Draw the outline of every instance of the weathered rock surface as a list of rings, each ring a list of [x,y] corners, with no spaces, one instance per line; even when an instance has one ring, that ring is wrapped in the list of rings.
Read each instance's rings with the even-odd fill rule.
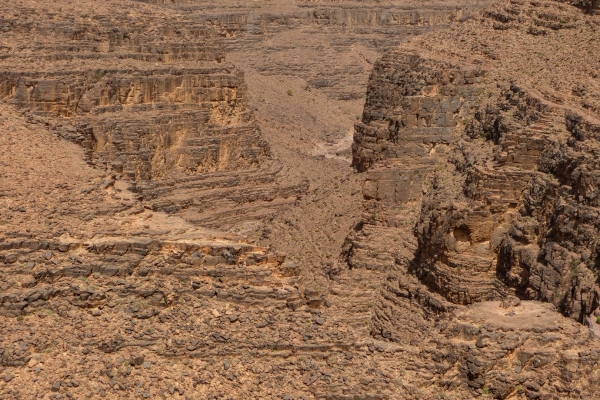
[[[247,242],[244,237],[202,229],[183,219],[146,208],[122,180],[106,181],[102,172],[86,163],[82,147],[58,137],[44,125],[28,121],[11,106],[0,104],[0,148],[7,150],[0,154],[0,327],[1,397],[5,398],[94,397],[158,397],[193,393],[201,398],[243,396],[254,398],[297,396],[321,398],[350,396],[357,392],[376,398],[389,398],[396,388],[396,348],[369,340],[365,323],[369,317],[363,301],[362,322],[356,327],[347,323],[349,317],[330,303],[322,288],[306,287],[300,280],[301,267],[281,254]]]
[[[347,126],[336,126],[337,120],[352,125],[371,65],[380,51],[408,38],[399,32],[419,33],[464,17],[463,8],[444,4],[431,11],[391,4],[299,4],[219,3],[217,8],[204,2],[163,2],[155,5],[126,1],[43,4],[19,0],[2,5],[0,64],[1,121],[0,160],[0,293],[2,398],[154,397],[189,396],[200,398],[394,398],[405,392],[400,385],[399,346],[368,337],[371,302],[378,284],[369,273],[346,273],[334,258],[357,211],[344,209],[346,202],[355,203],[357,178],[349,175]],[[297,116],[267,109],[281,106],[281,99],[253,106],[242,70],[225,61],[225,50],[236,53],[233,60],[250,73],[255,87],[278,76],[297,79],[285,98],[306,99],[314,103],[297,107],[297,114],[334,104],[341,115],[330,118],[336,111]],[[296,230],[285,234],[304,258],[296,262],[241,235],[208,230],[204,228],[244,229],[263,222],[262,241],[272,240],[277,247],[280,224]],[[256,113],[261,112],[261,123],[287,123],[276,133],[288,132],[307,145],[290,152],[301,171],[280,153],[277,161],[259,126]],[[297,200],[307,190],[310,173],[333,187],[313,187],[306,200]],[[293,203],[296,208],[269,225],[270,217]],[[324,286],[321,278],[338,274],[338,280]],[[309,53],[297,55],[298,40]]]
[[[17,0],[2,5],[0,66],[0,270],[0,398],[281,398],[285,399],[596,398],[598,383],[597,207],[598,75],[598,16],[583,2],[504,2],[479,13],[482,3],[418,2],[203,2],[191,0],[82,2]],[[357,114],[371,72],[362,118]],[[348,160],[350,142],[353,166],[361,173],[352,176]],[[360,220],[358,182],[364,179]],[[347,130],[357,120],[353,141]]]
[[[597,183],[595,145],[599,114],[592,104],[598,96],[597,75],[588,68],[597,60],[590,48],[578,48],[579,36],[596,35],[597,19],[568,4],[511,2],[497,5],[471,21],[445,31],[425,35],[384,56],[372,69],[362,121],[356,125],[353,148],[353,166],[364,175],[362,224],[349,238],[345,254],[350,268],[378,271],[382,284],[372,308],[371,333],[395,343],[409,343],[422,349],[415,359],[417,373],[407,381],[416,382],[424,378],[433,386],[420,393],[426,396],[438,391],[465,390],[469,397],[488,394],[495,398],[559,398],[570,396],[594,398],[597,381],[579,381],[598,368],[598,355],[591,353],[590,369],[568,375],[568,357],[588,357],[587,351],[598,346],[596,317],[598,302],[596,242],[599,236],[594,202]],[[563,69],[534,78],[518,76],[536,49],[569,64],[568,52],[584,54],[579,72],[594,79],[586,87],[585,101],[566,85],[582,76],[567,75],[567,84],[555,84]],[[576,329],[565,336],[548,334],[570,349],[558,356],[555,349],[527,343],[532,332],[551,333],[561,324]],[[504,310],[497,303],[515,296],[523,301]],[[537,68],[550,60],[544,56],[529,67]],[[538,354],[529,371],[520,366]],[[524,359],[512,365],[508,360],[516,355]],[[510,337],[514,344],[508,345],[500,339]],[[434,372],[432,360],[440,367]]]
[[[108,12],[98,11],[90,23],[83,12],[65,15],[39,10],[45,17],[43,23],[23,24],[22,13],[7,14],[6,21],[8,50],[2,60],[0,96],[8,102],[27,109],[38,118],[43,118],[58,134],[83,146],[92,164],[106,169],[108,173],[130,182],[134,191],[145,197],[153,209],[183,215],[186,219],[210,226],[230,227],[262,218],[294,200],[302,191],[302,183],[284,186],[277,182],[278,165],[270,159],[269,146],[261,136],[260,129],[247,103],[247,91],[242,72],[224,61],[225,54],[214,29],[201,22],[181,22],[181,28],[173,28],[174,21],[184,17],[175,11],[166,13],[158,20],[151,15],[132,16],[122,6]],[[32,64],[26,61],[40,53],[44,55]],[[42,36],[49,38],[42,43],[35,39]]]

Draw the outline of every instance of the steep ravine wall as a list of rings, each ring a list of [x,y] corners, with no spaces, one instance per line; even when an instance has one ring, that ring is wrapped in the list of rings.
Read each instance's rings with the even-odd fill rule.
[[[377,240],[393,235],[410,235],[415,224],[414,258],[404,257],[417,277],[432,290],[455,304],[469,304],[480,301],[503,299],[510,294],[526,299],[552,302],[563,313],[581,322],[598,308],[596,241],[599,235],[596,218],[597,174],[595,140],[599,127],[578,115],[551,105],[515,86],[505,88],[493,102],[480,107],[478,71],[453,69],[447,65],[408,54],[397,53],[386,57],[376,65],[372,75],[362,123],[357,124],[353,148],[354,164],[359,171],[365,171],[363,232],[374,227],[384,228]],[[349,255],[350,266],[373,268],[386,250],[394,258],[404,250],[403,245],[364,252],[369,245],[354,245]]]
[[[597,310],[599,290],[596,283],[599,276],[596,243],[599,236],[596,218],[597,177],[598,173],[596,139],[599,125],[575,110],[552,103],[525,88],[505,81],[490,89],[485,68],[463,65],[422,57],[411,51],[399,50],[388,54],[375,64],[370,80],[362,121],[356,125],[353,148],[353,166],[366,175],[363,190],[363,220],[345,250],[351,268],[388,270],[401,263],[430,290],[453,304],[466,305],[482,301],[501,300],[512,294],[526,300],[539,300],[552,303],[564,314],[582,322]]]
[[[573,395],[592,399],[599,383],[594,375],[600,360],[597,351],[588,351],[596,345],[599,285],[597,243],[600,236],[597,211],[598,145],[599,124],[583,110],[550,102],[538,93],[478,63],[470,65],[422,55],[413,48],[390,52],[374,65],[361,122],[356,125],[353,148],[353,166],[364,175],[362,220],[349,237],[343,253],[350,270],[375,270],[382,281],[371,308],[371,335],[419,350],[407,368],[406,382],[412,382],[416,398],[426,390],[465,390],[468,396],[491,395],[495,398],[563,398]],[[574,329],[564,337],[557,336],[559,320]],[[498,18],[488,13],[485,18]]]
[[[373,311],[373,332],[399,341],[401,337],[415,343],[427,334],[426,321],[429,315],[452,310],[454,305],[435,293],[429,293],[407,269],[414,263],[419,243],[412,230],[420,216],[423,198],[434,189],[432,176],[446,165],[448,154],[456,142],[457,134],[481,91],[482,71],[476,68],[465,68],[434,60],[424,59],[417,54],[398,51],[385,56],[373,67],[362,121],[356,125],[353,148],[353,165],[366,176],[363,191],[363,219],[358,230],[351,237],[345,250],[350,269],[364,268],[379,271],[382,279],[389,273],[413,292],[408,298],[412,298],[424,314],[422,320],[417,316],[411,316],[412,321],[406,324],[404,312],[415,308],[407,304],[399,305],[398,309],[387,303],[397,301],[397,296],[383,294]]]
[[[183,215],[187,220],[215,227],[230,228],[234,225],[261,219],[297,198],[303,189],[301,182],[283,187],[276,180],[280,165],[271,158],[270,150],[248,105],[247,90],[242,71],[224,61],[223,47],[214,29],[190,20],[179,29],[173,29],[172,16],[156,20],[137,18],[133,24],[130,14],[100,15],[92,22],[76,21],[69,25],[63,19],[48,19],[43,25],[21,25],[16,16],[6,19],[7,36],[23,48],[18,52],[9,52],[0,63],[0,98],[23,109],[46,124],[60,136],[82,145],[86,150],[89,162],[105,170],[112,178],[125,180],[153,209]],[[34,64],[27,63],[28,56],[42,52],[45,57]],[[32,38],[41,33],[48,38],[43,46]],[[29,66],[24,70],[19,66],[19,61]],[[160,40],[153,35],[159,31]]]

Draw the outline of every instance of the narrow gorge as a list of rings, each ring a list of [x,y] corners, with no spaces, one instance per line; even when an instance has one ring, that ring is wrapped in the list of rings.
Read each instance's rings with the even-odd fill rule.
[[[278,1],[116,0],[93,2],[15,0],[0,6],[0,346],[0,398],[355,399],[593,399],[600,388],[599,152],[600,128],[600,8],[593,0],[428,1]]]

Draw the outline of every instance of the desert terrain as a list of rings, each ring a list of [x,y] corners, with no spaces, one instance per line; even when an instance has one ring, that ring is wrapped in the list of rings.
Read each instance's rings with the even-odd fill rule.
[[[600,390],[600,3],[594,0],[353,0],[277,0],[267,1],[157,0],[57,1],[16,0],[0,3],[0,399],[167,398],[196,399],[595,399]]]

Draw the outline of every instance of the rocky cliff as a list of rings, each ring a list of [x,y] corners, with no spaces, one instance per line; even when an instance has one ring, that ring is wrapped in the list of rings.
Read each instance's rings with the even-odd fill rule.
[[[91,398],[336,399],[595,398],[599,388],[597,302],[597,145],[599,132],[598,17],[593,1],[502,1],[480,12],[487,2],[339,1],[77,1],[16,0],[0,4],[0,150],[0,398]]]
[[[512,317],[516,321],[545,301],[543,314],[562,314],[587,327],[574,326],[591,342],[569,352],[577,365],[584,365],[588,347],[597,342],[598,280],[596,245],[599,236],[595,204],[597,177],[596,153],[598,80],[591,67],[599,60],[592,49],[597,38],[598,17],[566,3],[524,3],[513,1],[498,4],[459,27],[426,35],[384,56],[373,68],[361,123],[356,124],[353,148],[353,166],[364,174],[362,222],[348,240],[344,255],[351,270],[365,269],[379,272],[382,284],[373,306],[371,333],[398,343],[409,343],[424,349],[411,366],[423,379],[432,356],[441,367],[424,379],[446,391],[458,386],[474,395],[491,394],[495,398],[553,398],[574,394],[591,399],[597,383],[594,378],[581,383],[581,372],[565,376],[567,359],[540,344],[530,355],[550,351],[547,361],[526,364],[520,359],[512,372],[499,372],[510,353],[495,352],[483,339],[488,336],[503,349],[512,348],[518,355],[527,353],[520,344],[513,347],[500,342]],[[458,324],[465,335],[465,315],[487,315],[473,328],[477,351],[462,360],[458,348],[439,351],[459,339],[449,332]],[[508,318],[502,332],[484,327],[485,318]],[[532,329],[543,332],[541,321],[534,318]],[[541,365],[555,365],[556,376]],[[597,366],[598,354],[592,353],[590,363]],[[578,64],[572,56],[582,54]]]
[[[113,14],[96,13],[92,22],[81,12],[54,15],[39,22],[24,23],[23,12],[6,16],[4,23],[8,47],[2,61],[0,95],[7,101],[27,110],[38,118],[43,118],[58,134],[83,146],[91,163],[107,170],[113,177],[131,182],[131,189],[137,192],[155,209],[183,215],[189,220],[227,228],[264,217],[282,205],[294,200],[301,190],[299,185],[283,187],[276,182],[279,166],[271,159],[268,145],[261,136],[260,129],[247,104],[247,91],[242,72],[224,61],[224,52],[214,29],[193,21],[175,30],[174,21],[182,16],[173,12],[157,20],[149,16],[134,18],[118,8]],[[218,204],[210,199],[223,199]],[[247,209],[243,216],[239,209]],[[18,65],[29,65],[24,70]],[[46,37],[43,44],[37,40]]]

